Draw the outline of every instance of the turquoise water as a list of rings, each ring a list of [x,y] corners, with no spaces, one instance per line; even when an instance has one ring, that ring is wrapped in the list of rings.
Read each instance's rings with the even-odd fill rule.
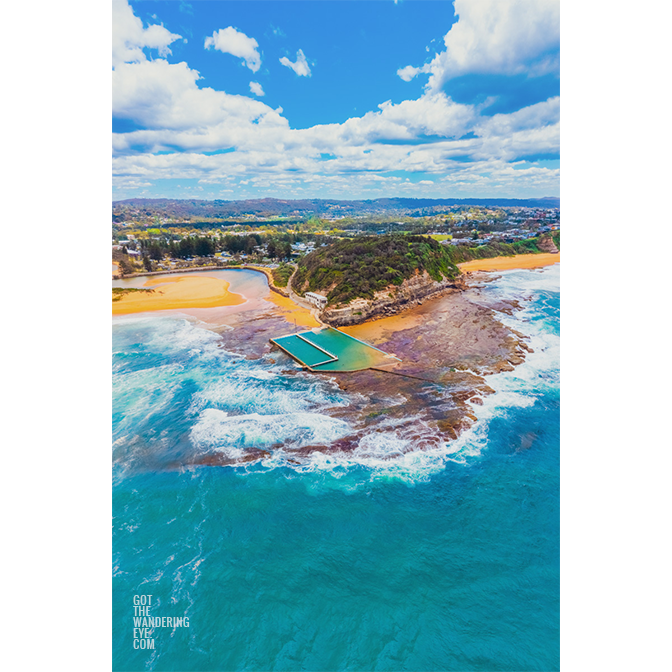
[[[289,462],[281,447],[329,443],[349,434],[352,428],[345,413],[350,398],[332,382],[307,373],[285,374],[288,364],[269,357],[251,361],[218,348],[218,336],[183,319],[140,317],[117,320],[114,327],[113,612],[113,665],[120,670],[559,670],[559,266],[537,271],[509,271],[482,291],[506,298],[529,297],[522,312],[501,319],[529,336],[534,353],[515,371],[487,377],[496,393],[475,410],[479,421],[456,441],[388,460],[384,456],[413,448],[394,426],[382,426],[362,439],[368,457],[319,455],[300,465]],[[189,627],[153,629],[154,650],[134,650],[133,595],[152,595],[151,616],[189,617]],[[245,467],[178,467],[196,456],[217,452],[239,457],[252,447],[272,450],[271,459]]]
[[[274,339],[274,342],[290,353],[302,363],[310,367],[313,367],[319,364],[336,359],[332,354],[310,343],[307,338],[303,338],[298,335],[293,334]]]
[[[316,331],[304,331],[297,335],[290,335],[272,339],[278,344],[309,367],[321,371],[356,371],[389,363],[394,360],[381,351],[338,330],[331,328],[327,328]],[[318,347],[313,349],[312,344]]]
[[[321,371],[354,371],[382,364],[387,364],[395,360],[386,357],[384,353],[336,329],[328,328],[316,333],[310,332],[305,334],[304,337],[329,351],[338,355],[338,360],[315,367]]]

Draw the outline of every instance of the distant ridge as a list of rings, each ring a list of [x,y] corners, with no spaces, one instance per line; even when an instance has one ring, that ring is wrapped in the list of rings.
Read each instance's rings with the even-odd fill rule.
[[[232,200],[159,199],[139,198],[113,201],[113,213],[118,214],[127,209],[143,209],[155,214],[222,218],[246,214],[274,216],[295,216],[339,214],[344,215],[410,211],[428,208],[447,206],[480,206],[503,207],[560,208],[560,199],[556,197],[544,197],[533,199],[482,198],[467,198],[463,199],[449,198],[441,199],[419,198],[382,198],[370,200],[341,200],[319,199],[290,200],[270,198],[247,200]]]

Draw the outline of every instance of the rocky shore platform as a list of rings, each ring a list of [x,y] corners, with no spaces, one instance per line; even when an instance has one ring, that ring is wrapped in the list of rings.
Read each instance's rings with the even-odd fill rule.
[[[350,302],[347,306],[326,308],[320,315],[320,319],[329,326],[340,327],[361,324],[370,320],[395,315],[422,304],[426,300],[444,294],[447,290],[457,289],[461,290],[466,289],[465,278],[462,274],[453,279],[445,278],[440,281],[432,280],[426,271],[406,280],[398,287],[388,288],[375,294],[373,299],[358,298]]]
[[[249,314],[234,316],[233,330],[221,331],[221,347],[250,358],[271,357],[273,362],[286,361],[285,375],[316,375],[330,377],[348,396],[351,403],[327,411],[330,415],[346,420],[354,429],[352,434],[332,443],[305,446],[292,452],[292,458],[300,462],[313,453],[355,453],[358,458],[366,457],[372,433],[389,434],[391,429],[399,440],[400,452],[437,448],[458,436],[475,422],[477,409],[485,397],[493,392],[487,381],[488,375],[511,370],[523,362],[531,350],[524,335],[502,324],[499,318],[521,308],[516,301],[486,301],[478,288],[493,278],[492,274],[473,274],[468,276],[465,290],[446,288],[441,296],[428,299],[399,315],[384,318],[343,330],[401,358],[401,362],[387,370],[372,369],[347,373],[307,373],[296,367],[287,355],[272,347],[268,339],[287,331],[286,322],[272,311],[260,314],[251,319]],[[213,466],[255,461],[267,457],[267,452],[250,447],[243,457],[234,462],[223,456],[209,455],[205,462]],[[370,457],[381,457],[373,447]],[[393,451],[385,457],[398,457]],[[270,447],[271,452],[284,446]]]

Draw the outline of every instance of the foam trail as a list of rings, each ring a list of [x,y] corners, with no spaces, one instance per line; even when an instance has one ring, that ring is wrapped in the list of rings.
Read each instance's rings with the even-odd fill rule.
[[[486,377],[495,393],[484,398],[482,406],[472,406],[478,420],[455,440],[447,443],[420,415],[396,420],[384,419],[364,430],[342,419],[343,411],[361,395],[342,391],[334,380],[299,372],[288,377],[282,365],[270,363],[268,356],[254,361],[224,350],[217,334],[201,327],[192,319],[137,317],[115,322],[114,389],[115,424],[114,429],[115,451],[132,456],[138,435],[146,436],[150,446],[174,446],[186,439],[196,451],[222,453],[231,458],[243,457],[247,448],[273,449],[271,457],[252,466],[237,467],[241,472],[281,468],[299,473],[320,473],[340,479],[344,473],[365,469],[366,479],[399,478],[412,482],[423,481],[450,463],[470,465],[487,451],[491,422],[517,409],[531,408],[543,394],[556,394],[559,387],[559,267],[553,266],[540,271],[508,271],[481,290],[483,295],[500,300],[530,297],[514,315],[500,314],[500,321],[526,335],[534,352],[512,371]],[[292,451],[309,445],[326,446],[346,436],[355,436],[355,448],[341,453],[316,451],[297,460]],[[151,434],[159,418],[174,417],[158,437]],[[391,405],[404,401],[390,399]],[[333,409],[342,409],[335,418]]]
[[[243,447],[256,447],[263,448],[282,443],[298,448],[315,442],[329,443],[345,436],[350,432],[350,426],[345,421],[315,413],[287,413],[271,415],[253,414],[230,416],[225,412],[215,409],[206,409],[201,414],[198,421],[191,431],[191,439],[199,449],[214,449],[233,457],[240,457]]]

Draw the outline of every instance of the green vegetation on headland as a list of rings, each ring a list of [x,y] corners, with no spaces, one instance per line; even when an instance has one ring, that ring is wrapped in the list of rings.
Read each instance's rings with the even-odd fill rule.
[[[291,265],[285,263],[281,263],[280,265],[272,270],[272,275],[274,283],[277,287],[281,287],[283,288],[287,286],[289,279],[294,271],[295,267]]]
[[[155,290],[146,288],[132,288],[112,287],[112,301],[119,301],[125,294],[137,292],[151,293]]]
[[[432,280],[439,282],[445,278],[452,279],[459,275],[457,264],[471,260],[523,254],[535,254],[545,252],[541,236],[511,243],[491,243],[484,245],[442,245],[432,238],[424,236],[393,234],[377,236],[364,236],[340,241],[317,249],[298,261],[298,269],[292,281],[292,289],[300,295],[310,291],[326,295],[330,306],[343,305],[357,298],[373,299],[375,293],[392,286],[398,286],[416,274],[426,271]],[[550,238],[559,250],[560,244],[559,231],[551,233]]]
[[[346,304],[354,298],[373,298],[375,293],[393,285],[398,286],[416,274],[426,271],[432,279],[438,282],[446,278],[452,279],[458,275],[459,271],[452,259],[450,249],[427,236],[397,235],[365,236],[340,241],[318,249],[299,260],[297,272],[292,282],[292,289],[300,294],[310,291],[326,294],[330,305]]]

